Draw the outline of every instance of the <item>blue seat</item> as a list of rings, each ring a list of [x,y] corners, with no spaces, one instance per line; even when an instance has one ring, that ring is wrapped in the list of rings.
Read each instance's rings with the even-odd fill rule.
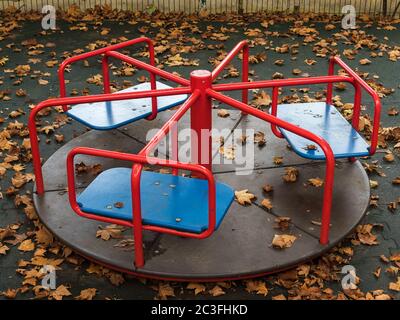
[[[122,100],[105,102],[89,103],[74,105],[67,112],[68,116],[76,120],[93,129],[100,130],[105,130],[114,129],[127,124],[151,115],[152,111],[152,107],[151,98],[144,98],[142,99]],[[168,96],[158,97],[158,112],[160,112],[178,105],[182,103],[187,99],[187,95],[176,95],[174,96]],[[142,83],[120,91],[117,93],[150,90],[152,86],[148,83]],[[157,81],[156,86],[157,89],[170,89],[171,87],[162,83]]]
[[[207,180],[146,171],[143,171],[141,177],[141,204],[143,224],[165,227],[195,233],[200,233],[208,228],[208,185]],[[103,172],[78,196],[77,201],[82,211],[102,216],[132,221],[131,168],[113,168]],[[216,229],[218,228],[231,204],[234,198],[234,192],[231,187],[216,181]],[[123,203],[122,207],[114,204],[118,202]]]
[[[335,107],[324,102],[314,102],[312,103],[304,103],[284,104],[278,105],[277,113],[277,117],[309,131],[325,139],[331,147],[335,157],[336,158],[360,157],[369,155],[369,145],[363,138],[340,113]],[[294,151],[302,157],[317,160],[324,160],[325,156],[321,148],[311,141],[286,130],[279,128],[282,133]],[[317,148],[313,151],[306,147],[309,145],[313,145]]]

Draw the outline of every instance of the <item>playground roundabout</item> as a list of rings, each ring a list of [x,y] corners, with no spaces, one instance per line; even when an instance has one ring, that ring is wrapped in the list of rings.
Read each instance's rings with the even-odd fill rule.
[[[155,67],[153,42],[147,38],[139,38],[68,58],[59,66],[60,97],[41,102],[32,109],[29,120],[29,130],[35,176],[34,204],[40,219],[55,236],[84,257],[118,271],[151,278],[190,281],[212,281],[247,278],[273,273],[289,268],[321,255],[346,237],[362,219],[369,204],[370,191],[369,180],[357,158],[373,155],[377,148],[381,103],[376,92],[338,57],[330,57],[328,76],[252,81],[248,77],[249,46],[246,41],[240,42],[212,72],[205,70],[192,71],[188,80]],[[36,116],[41,109],[60,106],[69,117],[93,129],[70,141],[57,151],[42,165],[38,142]],[[102,56],[104,93],[88,96],[66,97],[64,71],[68,65],[92,56]],[[111,94],[108,58],[120,60],[150,72],[150,81]],[[326,101],[311,101],[286,104],[279,101],[282,87],[326,84]],[[333,83],[348,82],[355,88],[353,118],[349,121],[335,108],[332,95]],[[363,92],[372,96],[374,106],[373,124],[368,143],[358,131]],[[213,84],[221,72],[242,51],[242,83]],[[272,88],[271,106],[267,112],[248,105],[249,90]],[[114,50],[145,42],[149,48],[150,65]],[[124,228],[123,235],[106,241],[97,237],[99,229],[105,230],[110,224]],[[228,95],[230,91],[241,91],[241,99],[237,100]],[[347,75],[334,75],[336,65],[340,66]],[[180,151],[189,148],[190,156],[185,160]],[[186,128],[190,131],[186,139],[179,139]],[[221,109],[226,105],[233,109]]]
[[[139,152],[146,144],[146,131],[155,126],[160,128],[175,111],[166,111],[152,121],[143,120],[110,132],[92,130],[72,140],[57,151],[43,164],[43,177],[47,181],[45,192],[42,196],[34,195],[34,203],[41,220],[54,235],[84,257],[114,269],[139,276],[167,279],[212,281],[216,280],[244,278],[276,272],[299,264],[322,254],[346,237],[363,218],[369,202],[369,180],[359,161],[352,163],[345,159],[336,161],[329,245],[321,245],[319,241],[321,212],[323,199],[323,189],[307,184],[309,178],[324,177],[325,167],[323,162],[311,161],[300,157],[288,148],[282,139],[276,138],[265,123],[249,116],[241,116],[240,112],[229,110],[230,115],[226,118],[217,117],[217,111],[213,109],[213,127],[239,130],[249,128],[265,133],[266,144],[262,147],[255,146],[255,169],[240,175],[235,174],[235,164],[224,164],[219,153],[215,152],[213,171],[216,180],[226,183],[236,190],[248,189],[258,197],[252,204],[244,207],[234,200],[218,230],[207,239],[192,239],[144,230],[143,235],[145,265],[139,269],[134,266],[134,249],[115,247],[122,239],[101,240],[95,236],[100,227],[108,224],[80,217],[71,210],[68,199],[65,160],[69,151],[78,146],[112,150],[117,146],[119,151],[134,153]],[[113,167],[129,167],[129,163],[115,160],[79,155],[75,163],[83,162],[88,166],[100,164],[103,171]],[[274,235],[279,233],[291,234],[297,238],[292,247],[284,249],[274,248],[271,243]],[[77,193],[84,189],[96,176],[91,174],[83,174],[76,177]],[[265,209],[260,203],[265,196],[262,187],[267,184],[272,185],[274,189],[268,196],[273,204],[272,210]],[[298,181],[292,183],[284,182],[285,167],[296,167],[299,171]],[[283,232],[276,228],[278,217],[291,217],[288,229]],[[274,165],[273,156],[283,156],[282,165]],[[217,150],[219,146],[217,139],[213,139],[213,151]],[[188,117],[183,117],[182,128],[188,121]],[[124,234],[132,238],[129,228]]]

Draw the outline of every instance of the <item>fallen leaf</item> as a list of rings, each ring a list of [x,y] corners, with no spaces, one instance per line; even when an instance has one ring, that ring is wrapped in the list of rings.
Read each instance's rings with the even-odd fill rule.
[[[254,292],[259,295],[267,296],[268,292],[268,290],[265,282],[261,280],[248,280],[245,282],[246,286],[246,291],[250,293]]]
[[[371,61],[369,59],[365,58],[363,59],[362,59],[358,62],[362,65],[366,65],[371,63]]]
[[[254,194],[248,192],[248,189],[243,189],[245,190],[235,191],[235,197],[238,203],[242,205],[250,204],[251,206],[252,200],[254,200],[256,198]]]
[[[387,153],[384,157],[383,159],[387,162],[393,162],[395,159],[394,155],[391,153]]]
[[[70,291],[63,285],[59,285],[54,291],[50,292],[49,297],[55,300],[62,300],[64,296],[70,296],[72,295]]]
[[[265,199],[262,200],[261,205],[269,210],[270,210],[274,207],[273,206],[270,200],[265,198]]]
[[[229,116],[229,112],[225,109],[219,109],[217,113],[218,116],[224,118],[228,117]]]
[[[10,299],[14,299],[16,297],[18,290],[16,289],[9,289],[11,288],[8,289],[4,292],[2,292],[2,295],[7,298]]]
[[[161,300],[165,300],[166,299],[170,296],[173,297],[175,296],[174,291],[174,289],[167,283],[161,283],[160,281],[158,288],[158,296]]]
[[[316,187],[320,187],[324,184],[324,180],[321,180],[323,179],[316,177],[318,178],[312,178],[308,179],[308,181],[312,186]]]
[[[188,284],[186,288],[188,289],[195,290],[195,295],[197,295],[206,291],[206,287],[203,284],[199,283],[194,283],[192,282]]]
[[[259,147],[261,147],[265,145],[266,143],[265,134],[263,133],[264,132],[258,131],[254,133],[254,143],[257,143]]]
[[[105,241],[107,241],[111,239],[112,238],[117,239],[122,237],[122,232],[126,229],[122,226],[114,224],[113,224],[111,225],[107,225],[106,227],[100,226],[99,227],[100,231],[99,229],[96,233],[96,237],[100,238]]]
[[[275,165],[279,165],[283,163],[283,157],[279,156],[274,156],[273,161]]]
[[[276,225],[275,224],[274,228],[279,229],[282,231],[284,231],[288,229],[290,225],[291,218],[289,217],[276,217],[274,221],[275,221]]]
[[[33,251],[35,249],[35,245],[32,241],[31,239],[28,239],[24,241],[19,245],[18,250],[26,252],[29,251]]]
[[[273,191],[273,186],[268,184],[267,184],[262,187],[264,188],[262,188],[265,193],[269,193]]]
[[[289,167],[285,168],[285,175],[283,175],[283,180],[286,182],[296,182],[299,174],[299,170],[293,167]]]
[[[96,294],[97,290],[96,288],[89,288],[87,289],[81,290],[80,295],[75,297],[76,300],[92,300]]]
[[[272,241],[272,245],[277,248],[283,249],[284,248],[288,248],[292,246],[297,237],[293,235],[284,234],[280,234],[282,235],[274,235],[274,237]]]
[[[210,290],[209,291],[209,295],[210,293],[213,297],[222,296],[220,295],[225,295],[225,293],[220,286],[217,285],[215,286]]]
[[[397,280],[397,282],[390,282],[389,285],[389,289],[395,291],[400,292],[400,277],[398,277]]]

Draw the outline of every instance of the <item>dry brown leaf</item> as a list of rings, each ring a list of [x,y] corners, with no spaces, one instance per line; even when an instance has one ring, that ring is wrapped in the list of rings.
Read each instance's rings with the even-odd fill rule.
[[[393,162],[395,159],[394,155],[391,153],[387,153],[384,157],[383,159],[387,162]]]
[[[272,241],[272,245],[277,248],[283,249],[284,248],[290,248],[293,244],[297,237],[293,235],[283,234],[279,235],[274,235],[274,237]]]
[[[259,147],[261,147],[265,145],[266,143],[265,134],[263,133],[264,132],[258,131],[254,133],[254,143],[257,143]]]
[[[363,225],[358,225],[356,229],[356,232],[359,240],[362,244],[369,245],[378,245],[379,243],[377,240],[377,236],[371,232],[375,226],[380,226],[382,225],[372,224],[365,224]]]
[[[169,297],[173,297],[175,296],[174,289],[168,284],[170,283],[161,283],[160,281],[158,288],[158,297],[162,300],[164,300],[168,298]]]
[[[369,59],[365,58],[363,59],[362,59],[358,62],[362,65],[366,65],[371,63],[371,61]]]
[[[28,240],[25,240],[19,245],[18,250],[26,252],[29,251],[33,251],[35,249],[35,245],[32,241],[31,239],[26,239]]]
[[[5,255],[9,249],[9,247],[5,245],[2,245],[1,241],[0,243],[0,255]]]
[[[5,291],[1,293],[2,295],[8,299],[14,299],[16,296],[18,292],[18,289],[10,289],[10,288]]]
[[[122,237],[122,232],[126,229],[122,226],[114,224],[113,224],[112,225],[108,225],[104,227],[103,226],[99,226],[100,231],[99,229],[96,233],[96,237],[100,238],[105,241],[107,241],[111,239],[112,238],[117,239]]]
[[[395,107],[391,107],[388,111],[387,114],[390,116],[396,116],[400,113],[399,112]]]
[[[196,295],[197,295],[206,291],[206,287],[203,284],[199,283],[194,283],[192,282],[188,284],[186,288],[189,289],[194,290],[195,294]]]
[[[260,108],[262,107],[266,107],[270,105],[272,101],[270,96],[264,91],[262,89],[257,95],[256,94],[254,99],[253,97],[252,104],[256,107]]]
[[[270,200],[265,198],[265,199],[262,200],[261,205],[267,209],[270,210],[274,207],[273,206]]]
[[[316,187],[320,187],[324,184],[324,180],[318,177],[316,178],[312,178],[308,179],[308,181],[312,186]]]
[[[250,293],[254,292],[259,295],[267,296],[268,292],[268,290],[265,282],[261,280],[249,280],[245,281],[246,286],[245,290]]]
[[[369,179],[371,180],[369,180],[370,184],[370,188],[377,188],[379,184],[378,181],[374,180]]]
[[[218,109],[217,115],[220,117],[225,118],[229,116],[230,115],[229,112],[225,109]]]
[[[400,277],[398,277],[397,280],[397,282],[390,282],[389,285],[389,289],[395,291],[400,292]]]
[[[223,291],[221,287],[217,285],[215,286],[210,290],[209,291],[209,295],[210,293],[213,297],[222,296],[220,295],[225,295],[225,291]]]
[[[267,184],[262,187],[264,188],[262,188],[265,193],[269,193],[273,191],[273,186],[268,184]]]
[[[233,146],[221,146],[219,149],[219,153],[223,155],[224,157],[225,158],[229,160],[234,160],[235,158],[235,147]]]
[[[285,168],[285,175],[283,175],[283,180],[286,182],[296,182],[299,174],[299,170],[293,167],[289,167]]]
[[[392,180],[392,184],[396,185],[400,185],[400,176],[396,177],[396,178]]]
[[[287,298],[282,294],[278,294],[280,295],[274,296],[273,295],[272,300],[287,300]]]
[[[82,290],[81,289],[80,295],[74,298],[77,300],[93,300],[94,296],[96,295],[97,289],[95,288],[90,288]]]
[[[51,298],[55,300],[62,300],[64,296],[69,296],[73,295],[71,293],[66,286],[62,285],[60,285],[53,291],[49,293],[49,298]]]
[[[275,221],[276,225],[275,224],[274,228],[279,229],[282,231],[284,231],[288,229],[290,225],[291,218],[289,217],[276,217],[274,221]]]
[[[279,156],[274,156],[273,161],[275,165],[279,165],[283,163],[283,157]]]
[[[255,200],[256,198],[257,197],[253,194],[248,192],[248,189],[243,189],[245,190],[235,191],[235,197],[238,203],[242,205],[246,205],[247,204],[251,205],[252,204],[252,200]]]

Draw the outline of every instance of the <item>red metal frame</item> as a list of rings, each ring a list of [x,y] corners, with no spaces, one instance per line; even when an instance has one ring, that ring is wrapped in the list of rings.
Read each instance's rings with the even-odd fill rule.
[[[217,66],[212,72],[212,80],[214,81],[221,72],[226,68],[236,55],[242,52],[242,82],[248,82],[249,80],[248,76],[249,72],[249,47],[248,42],[245,40],[238,43],[227,55]],[[243,88],[242,93],[242,102],[248,104],[248,90]]]
[[[326,157],[326,167],[320,238],[320,243],[326,245],[329,241],[329,231],[334,175],[335,159],[330,145],[322,138],[304,129],[277,118],[279,88],[302,85],[327,84],[326,102],[332,104],[332,95],[333,83],[344,82],[352,84],[355,89],[355,95],[352,125],[357,131],[361,106],[361,88],[373,97],[374,105],[374,116],[369,153],[374,154],[377,146],[381,105],[379,97],[376,92],[338,57],[330,58],[327,76],[256,81],[248,83],[248,43],[244,41],[240,42],[225,58],[213,72],[202,70],[192,71],[190,81],[154,67],[154,54],[152,42],[146,38],[139,38],[116,45],[100,49],[67,59],[61,66],[59,72],[61,97],[40,102],[31,112],[28,123],[31,141],[33,162],[36,179],[36,190],[39,195],[44,194],[44,188],[36,124],[36,115],[41,109],[61,105],[65,106],[74,104],[104,101],[110,101],[151,97],[154,102],[158,96],[185,94],[191,94],[187,101],[178,108],[176,112],[142,150],[137,155],[111,151],[77,147],[68,154],[67,167],[69,198],[72,209],[79,215],[92,219],[132,227],[135,241],[135,265],[139,268],[144,265],[142,241],[142,230],[149,230],[187,237],[202,239],[211,235],[215,227],[215,185],[211,168],[211,136],[204,137],[203,132],[211,130],[211,100],[215,99],[251,115],[270,123],[273,133],[282,138],[279,128],[290,131],[319,145]],[[178,231],[173,229],[141,224],[140,178],[144,163],[172,168],[173,174],[178,174],[178,170],[188,170],[209,181],[209,224],[207,230],[199,234]],[[82,212],[76,202],[75,181],[73,159],[78,154],[105,157],[133,162],[131,182],[132,186],[133,221],[129,222],[117,219],[108,218]],[[158,90],[153,86],[147,91],[109,94],[108,57],[113,57],[150,72],[152,85],[154,84],[156,75],[175,82],[186,87]],[[104,85],[104,94],[78,97],[65,98],[64,70],[67,64],[96,55],[102,55],[102,62]],[[192,159],[192,164],[179,162],[177,158],[177,123],[190,108],[191,112],[191,127],[197,135],[198,144],[192,144],[192,152],[197,156]],[[241,50],[243,51],[242,82],[225,84],[213,84],[212,82]],[[272,102],[270,114],[248,105],[248,89],[272,88]],[[126,46],[141,42],[148,42],[150,55],[150,65],[115,51]],[[151,152],[169,132],[174,136],[172,143],[172,160],[164,160],[148,156]],[[221,91],[242,90],[242,102],[222,94]],[[336,64],[345,70],[348,76],[334,75],[334,68]],[[153,103],[151,120],[158,114]]]
[[[371,141],[370,154],[373,155],[376,151],[378,141],[379,131],[379,126],[381,110],[381,104],[379,96],[363,79],[342,60],[337,56],[331,56],[329,62],[328,75],[333,75],[334,71],[336,65],[340,66],[353,80],[353,85],[355,89],[355,93],[353,111],[352,124],[355,130],[359,130],[359,120],[361,109],[361,104],[362,96],[361,89],[363,89],[370,95],[374,102],[374,107],[373,128],[371,136]],[[332,103],[332,84],[328,84],[327,91],[327,102]]]

